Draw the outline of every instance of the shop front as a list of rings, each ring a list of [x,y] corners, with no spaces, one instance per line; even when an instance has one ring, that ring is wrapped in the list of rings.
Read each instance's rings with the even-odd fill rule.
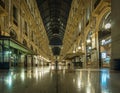
[[[71,62],[73,66],[73,68],[83,68],[83,61],[81,57],[85,54],[82,52],[77,52],[75,53],[68,53],[65,57],[64,59],[67,60],[71,60]]]
[[[27,61],[28,63],[27,59],[28,61],[27,55],[32,55],[33,53],[33,52],[23,45],[17,41],[9,37],[3,36],[1,36],[0,39],[0,68],[3,69],[1,68],[6,69],[8,69],[12,67],[15,67],[20,65],[27,66]]]
[[[100,59],[102,67],[110,67],[111,53],[111,37],[107,37],[107,38],[100,40],[100,49],[101,61]]]
[[[110,13],[107,13],[107,15],[106,13],[102,19],[100,26],[100,31],[98,31],[98,35],[99,45],[99,67],[110,67],[111,55],[111,40],[112,42],[111,37],[111,18]]]
[[[90,31],[87,36],[86,45],[86,64],[87,66],[91,65],[92,62],[91,61],[92,49],[92,32]]]

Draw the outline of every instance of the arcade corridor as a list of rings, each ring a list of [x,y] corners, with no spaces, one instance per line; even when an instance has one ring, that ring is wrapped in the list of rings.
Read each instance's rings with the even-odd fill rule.
[[[120,0],[0,0],[0,93],[120,93],[120,44],[120,7]]]

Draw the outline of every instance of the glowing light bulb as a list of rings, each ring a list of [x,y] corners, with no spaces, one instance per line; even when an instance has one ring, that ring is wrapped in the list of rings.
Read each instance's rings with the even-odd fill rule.
[[[81,49],[81,46],[79,46],[78,49]]]
[[[109,23],[108,22],[105,26],[105,29],[110,29],[111,28],[111,24]]]
[[[92,41],[89,39],[88,38],[87,43],[90,43]]]

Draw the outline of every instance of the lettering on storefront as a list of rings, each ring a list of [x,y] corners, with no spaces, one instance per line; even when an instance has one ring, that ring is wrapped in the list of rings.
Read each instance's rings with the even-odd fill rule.
[[[101,45],[105,45],[111,43],[111,39],[107,39],[109,40],[102,40]]]

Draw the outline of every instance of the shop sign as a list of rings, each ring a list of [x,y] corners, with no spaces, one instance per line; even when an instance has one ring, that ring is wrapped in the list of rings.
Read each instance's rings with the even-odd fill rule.
[[[109,40],[103,40],[101,41],[101,45],[105,45],[111,43],[111,39],[107,39]]]
[[[106,58],[106,53],[102,53],[101,57],[102,55],[102,58]]]

